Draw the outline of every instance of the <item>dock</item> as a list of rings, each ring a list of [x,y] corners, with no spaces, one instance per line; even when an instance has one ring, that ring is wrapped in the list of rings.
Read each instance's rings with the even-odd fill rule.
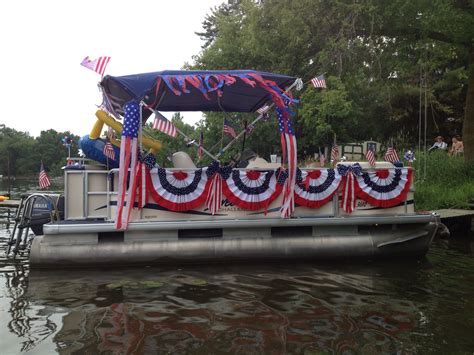
[[[0,201],[0,225],[6,225],[6,228],[9,228],[10,224],[14,223],[15,213],[16,215],[16,210],[19,206],[20,204],[20,200],[3,200],[5,201]]]
[[[468,236],[474,229],[474,210],[456,209],[441,209],[436,211],[440,216],[442,223],[446,225],[449,229],[452,236]]]

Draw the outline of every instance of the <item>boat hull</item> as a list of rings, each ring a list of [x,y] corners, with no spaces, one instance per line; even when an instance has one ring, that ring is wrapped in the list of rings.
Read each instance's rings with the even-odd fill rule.
[[[31,250],[30,261],[32,267],[40,268],[131,265],[147,265],[177,263],[233,262],[296,259],[320,260],[354,258],[373,259],[392,256],[423,256],[427,251],[437,229],[437,217],[432,215],[393,216],[391,217],[307,218],[284,220],[273,219],[255,220],[185,221],[163,222],[132,222],[127,231],[120,232],[114,231],[112,222],[49,224],[44,226],[45,235],[34,238]]]

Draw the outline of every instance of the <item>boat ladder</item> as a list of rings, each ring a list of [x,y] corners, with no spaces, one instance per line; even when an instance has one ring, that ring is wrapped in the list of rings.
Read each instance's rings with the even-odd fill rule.
[[[30,235],[28,233],[31,226],[33,210],[36,201],[40,198],[47,202],[50,214],[50,222],[57,221],[61,218],[57,207],[57,203],[53,195],[38,193],[29,194],[25,194],[21,196],[20,203],[16,211],[14,222],[15,222],[13,229],[11,233],[7,248],[6,256],[15,259],[18,253],[22,251],[27,251],[32,239],[27,237]]]

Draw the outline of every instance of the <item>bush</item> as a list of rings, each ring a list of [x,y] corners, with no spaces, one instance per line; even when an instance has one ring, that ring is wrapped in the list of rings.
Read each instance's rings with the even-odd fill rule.
[[[474,164],[468,165],[464,163],[463,157],[452,157],[443,151],[435,152],[426,155],[419,153],[416,155],[417,159],[414,164],[415,172],[415,206],[417,210],[433,210],[445,208],[469,208],[469,202],[474,199]],[[424,173],[425,159],[426,157],[426,174]]]

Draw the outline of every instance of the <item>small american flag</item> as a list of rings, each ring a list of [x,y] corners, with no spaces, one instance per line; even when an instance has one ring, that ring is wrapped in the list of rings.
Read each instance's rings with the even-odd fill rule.
[[[106,56],[102,56],[94,60],[92,60],[87,56],[81,63],[81,65],[89,69],[94,71],[102,76],[104,75],[107,66],[111,58],[111,57]]]
[[[331,150],[331,159],[333,162],[333,164],[337,164],[336,163],[338,159],[339,153],[338,146],[334,144]]]
[[[266,104],[265,105],[261,107],[258,110],[257,108],[257,113],[262,114],[268,113],[269,109],[270,111],[270,106]]]
[[[51,184],[49,177],[46,172],[43,162],[41,162],[41,164],[39,176],[39,185],[40,189],[43,189],[49,187]]]
[[[105,144],[103,149],[103,153],[106,157],[110,159],[115,160],[115,152],[113,146],[107,138],[107,140]]]
[[[176,137],[177,133],[176,127],[171,123],[168,119],[158,112],[156,112],[155,115],[155,119],[152,128],[156,129],[172,137]]]
[[[366,153],[366,158],[368,162],[371,166],[375,166],[376,164],[375,156],[375,152],[373,146],[369,145],[369,146]]]
[[[224,119],[224,125],[223,129],[224,133],[225,133],[235,138],[237,137],[236,133],[230,122],[226,119]]]
[[[387,161],[392,163],[400,161],[400,159],[396,151],[393,147],[388,147],[388,148],[384,156],[384,159]]]
[[[315,77],[312,79],[311,80],[312,85],[316,88],[326,88],[326,83],[324,75],[320,75],[320,76]]]
[[[203,132],[201,130],[200,136],[199,145],[197,153],[199,159],[202,159],[203,155],[203,144],[204,144],[203,140],[204,140],[203,136]]]

